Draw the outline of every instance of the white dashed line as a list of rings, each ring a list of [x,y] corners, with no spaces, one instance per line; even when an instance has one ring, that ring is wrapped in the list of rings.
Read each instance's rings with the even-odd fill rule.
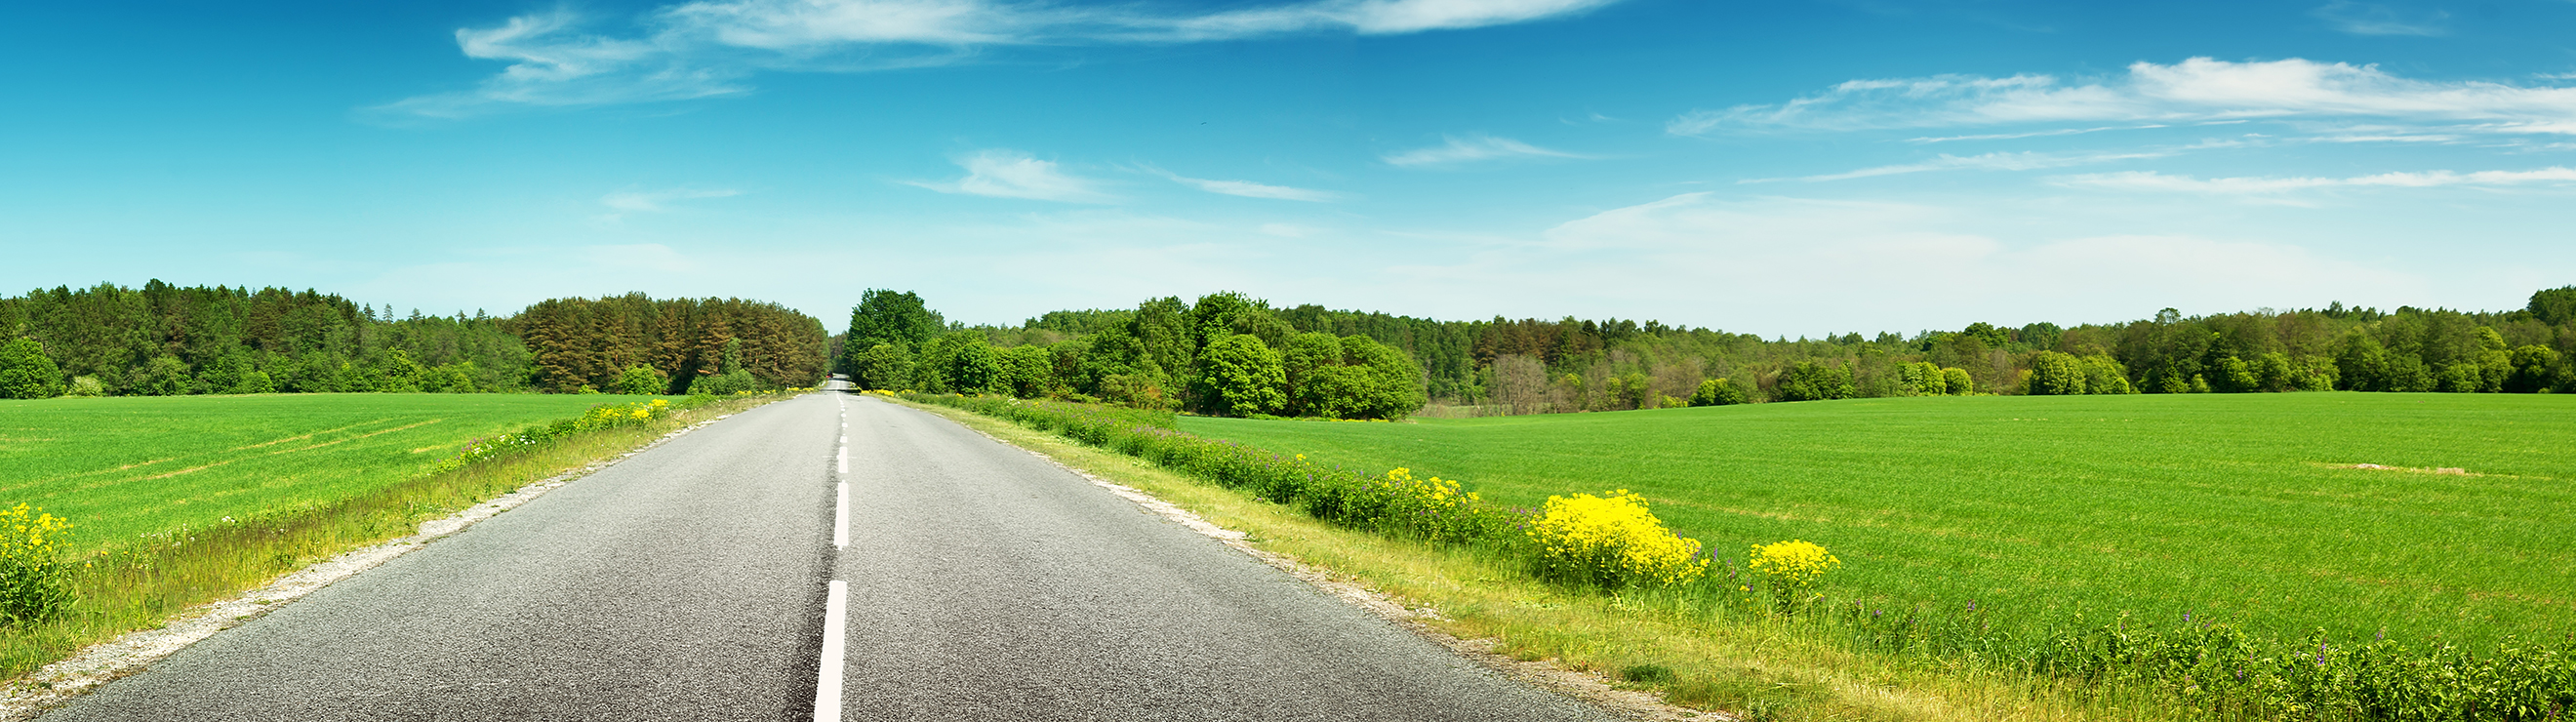
[[[841,694],[845,651],[844,642],[847,608],[846,582],[834,579],[829,584],[813,720],[817,722],[838,722],[841,718]]]
[[[836,506],[833,539],[836,549],[846,547],[848,540],[848,526],[849,488],[847,482],[842,482],[837,485]]]

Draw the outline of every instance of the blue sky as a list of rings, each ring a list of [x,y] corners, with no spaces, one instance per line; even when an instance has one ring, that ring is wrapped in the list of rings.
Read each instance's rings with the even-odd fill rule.
[[[1049,4],[967,0],[707,0],[689,3],[107,3],[12,7],[0,46],[0,289],[166,281],[317,288],[404,310],[508,312],[545,297],[622,293],[774,299],[840,325],[863,287],[915,289],[957,321],[1009,323],[1044,312],[1230,289],[1273,300],[1446,318],[1612,316],[1785,336],[2138,319],[2170,305],[2191,313],[2346,304],[2514,309],[2534,290],[2576,282],[2576,2],[2408,3],[1707,2],[1703,0],[1270,0],[1211,3]]]

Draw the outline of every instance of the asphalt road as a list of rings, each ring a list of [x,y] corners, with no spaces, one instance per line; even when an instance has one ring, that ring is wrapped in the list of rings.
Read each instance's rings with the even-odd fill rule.
[[[934,416],[870,398],[819,393],[762,407],[686,435],[190,648],[43,716],[49,722],[77,720],[1606,720],[1595,708],[1515,683],[1056,467]]]

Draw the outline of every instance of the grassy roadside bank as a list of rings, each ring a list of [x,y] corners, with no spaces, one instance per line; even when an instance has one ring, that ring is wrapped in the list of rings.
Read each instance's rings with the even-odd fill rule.
[[[2159,719],[2173,717],[2165,701],[2008,672],[1923,665],[1841,651],[1792,621],[1757,621],[1701,615],[1685,600],[1650,590],[1611,595],[1577,592],[1531,578],[1520,565],[1457,547],[1444,547],[1330,524],[1243,491],[1221,488],[1136,458],[946,406],[909,404],[1110,480],[1129,485],[1199,514],[1214,523],[1248,533],[1252,543],[1358,581],[1414,607],[1431,607],[1442,617],[1429,623],[1457,637],[1498,639],[1497,652],[1525,660],[1550,659],[1567,667],[1624,679],[1623,686],[1659,690],[1674,704],[1759,720],[2070,720]]]
[[[166,531],[115,544],[87,556],[70,580],[80,600],[65,614],[32,625],[0,628],[0,675],[15,678],[125,632],[153,628],[192,606],[232,596],[339,553],[411,534],[421,522],[445,516],[523,486],[624,453],[680,428],[784,398],[781,394],[723,399],[662,413],[637,423],[579,431],[441,469],[335,501]]]

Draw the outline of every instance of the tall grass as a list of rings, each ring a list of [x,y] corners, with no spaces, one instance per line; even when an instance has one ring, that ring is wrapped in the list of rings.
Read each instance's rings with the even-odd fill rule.
[[[77,600],[69,612],[36,624],[0,628],[0,675],[20,676],[93,644],[127,632],[158,627],[171,616],[193,606],[230,597],[330,556],[415,533],[419,524],[636,447],[701,419],[736,412],[778,397],[723,399],[625,424],[584,426],[574,419],[531,427],[518,435],[546,437],[539,443],[517,445],[508,453],[478,455],[469,463],[438,464],[442,470],[387,484],[337,500],[229,518],[211,525],[188,525],[112,544],[91,553],[70,577]]]

